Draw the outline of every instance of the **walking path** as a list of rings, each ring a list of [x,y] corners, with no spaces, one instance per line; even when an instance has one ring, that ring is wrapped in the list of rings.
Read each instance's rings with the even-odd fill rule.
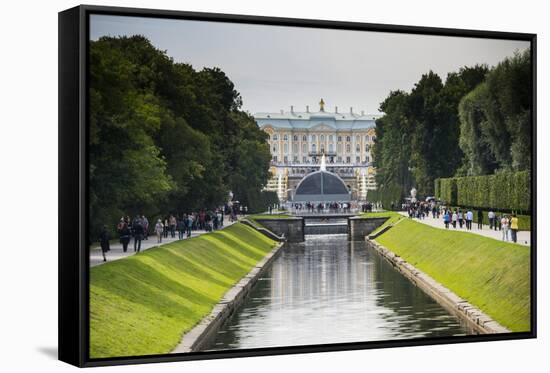
[[[480,231],[477,227],[477,223],[473,222],[472,225],[472,230],[467,230],[464,223],[463,228],[459,228],[458,222],[457,224],[457,228],[453,228],[451,224],[448,230],[455,231],[462,231],[480,235],[502,241],[502,231],[498,230],[494,230],[489,229],[489,225],[483,225]],[[414,218],[415,221],[437,228],[446,229],[441,215],[440,219],[432,218],[430,214],[430,216],[423,219]],[[520,244],[530,246],[531,239],[530,235],[531,231],[517,231],[517,243]],[[398,212],[402,215],[408,218],[407,212]],[[509,242],[511,242],[511,231],[509,231],[508,236]]]
[[[118,243],[119,242],[110,245],[110,251],[106,253],[107,262],[104,262],[100,247],[95,247],[90,249],[90,267],[93,267],[127,257],[135,254],[134,249],[134,241],[132,237],[129,244],[127,252],[123,252],[122,244]],[[155,234],[150,235],[148,240],[142,240],[141,245],[141,250],[142,252],[153,247],[161,246],[178,240],[178,235],[176,231],[176,236],[174,239],[169,235],[166,239],[163,236],[162,243],[157,243],[157,238]],[[196,230],[192,232],[191,238],[199,236],[207,232],[203,230]],[[234,222],[226,220],[222,229],[232,225]],[[240,215],[238,219],[242,218]],[[183,239],[188,239],[187,237]]]

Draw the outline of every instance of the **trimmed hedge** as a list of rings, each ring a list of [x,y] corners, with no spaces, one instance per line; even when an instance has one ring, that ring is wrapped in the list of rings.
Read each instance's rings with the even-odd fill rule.
[[[436,194],[436,198],[445,202],[451,205],[458,205],[457,198],[457,185],[456,178],[446,178],[444,179],[436,179],[440,182],[439,191],[439,195]]]
[[[492,175],[435,179],[436,198],[454,206],[474,207],[480,209],[492,209],[505,211],[528,212],[531,210],[531,181],[530,172],[526,171],[514,172],[505,172]]]

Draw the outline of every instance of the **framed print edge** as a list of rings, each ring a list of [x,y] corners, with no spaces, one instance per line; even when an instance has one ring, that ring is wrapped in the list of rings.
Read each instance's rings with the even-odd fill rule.
[[[59,68],[58,72],[59,92],[58,106],[59,118],[58,129],[59,133],[58,164],[59,169],[58,260],[58,301],[59,309],[58,322],[59,360],[80,367],[164,362],[304,353],[444,344],[464,343],[536,338],[537,333],[536,304],[536,233],[537,221],[536,192],[537,188],[536,149],[536,34],[410,26],[388,25],[335,21],[232,15],[221,14],[81,5],[59,13],[59,27],[58,44]],[[89,108],[88,97],[88,73],[89,18],[90,14],[100,14],[211,21],[350,30],[379,31],[398,33],[520,40],[529,41],[531,46],[532,110],[532,149],[531,168],[532,178],[531,189],[532,211],[531,249],[531,330],[527,332],[475,336],[428,338],[300,346],[170,354],[91,359],[89,355],[89,245],[90,239],[88,229],[88,153],[87,148]]]

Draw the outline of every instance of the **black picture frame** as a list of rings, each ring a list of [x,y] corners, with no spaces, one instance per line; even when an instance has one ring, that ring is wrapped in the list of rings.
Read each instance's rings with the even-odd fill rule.
[[[59,267],[59,360],[81,367],[226,358],[380,348],[536,338],[537,332],[536,284],[537,270],[537,253],[536,232],[537,222],[536,187],[537,183],[536,160],[536,60],[536,34],[377,24],[350,22],[284,18],[129,8],[81,5],[59,13],[59,77],[59,233],[58,259]],[[401,340],[286,347],[227,351],[206,352],[97,359],[90,359],[88,351],[89,319],[89,292],[88,205],[88,156],[87,149],[89,104],[87,92],[89,76],[88,71],[89,16],[93,14],[131,16],[283,26],[292,26],[308,28],[336,29],[429,35],[470,37],[529,41],[531,45],[532,80],[532,178],[531,281],[531,331],[527,332],[429,339],[425,338]]]

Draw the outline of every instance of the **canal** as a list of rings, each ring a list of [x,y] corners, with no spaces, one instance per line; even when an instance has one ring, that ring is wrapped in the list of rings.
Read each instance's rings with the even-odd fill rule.
[[[256,348],[401,339],[408,338],[450,336],[470,334],[470,330],[455,317],[410,282],[364,242],[349,242],[345,234],[328,235],[307,235],[305,242],[288,244],[255,285],[247,299],[226,322],[206,349],[215,350]]]

